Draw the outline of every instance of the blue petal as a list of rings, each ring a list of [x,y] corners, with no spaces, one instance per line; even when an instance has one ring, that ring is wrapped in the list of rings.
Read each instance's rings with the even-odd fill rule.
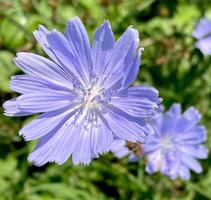
[[[159,137],[148,136],[148,137],[146,141],[143,145],[143,152],[146,154],[151,153],[159,149],[160,147],[161,149],[160,141]]]
[[[152,116],[157,113],[156,112],[157,104],[153,102],[152,102],[146,98],[144,98],[127,96],[125,97],[112,97],[111,101],[110,103],[119,108],[126,111],[129,114],[135,117],[146,118],[148,118]]]
[[[136,78],[138,71],[139,67],[139,63],[140,59],[138,54],[137,56],[135,51],[137,47],[137,46],[135,42],[133,42],[130,47],[125,56],[116,64],[115,69],[114,68],[110,71],[113,72],[105,78],[107,78],[105,82],[103,83],[105,84],[107,88],[114,88],[114,87],[118,89],[120,88],[122,89],[128,87],[131,83],[125,80],[128,79],[130,82],[131,78]],[[135,77],[133,76],[134,74],[135,71]]]
[[[161,168],[160,169],[161,173],[163,173],[163,174],[168,176],[172,179],[175,179],[177,177],[180,164],[180,159],[179,155],[180,156],[179,152],[175,151],[169,151],[167,152],[163,155]]]
[[[125,31],[125,32],[119,39],[116,43],[114,49],[113,49],[111,57],[105,71],[104,76],[105,74],[106,78],[104,81],[104,84],[106,88],[108,88],[115,84],[115,82],[119,81],[119,79],[123,79],[123,78],[125,74],[124,68],[128,66],[125,66],[125,62],[129,61],[128,60],[124,60],[129,56],[132,57],[136,55],[136,51],[138,44],[139,40],[138,36],[138,32],[134,29],[130,27]],[[122,83],[118,86],[121,87]],[[124,48],[124,52],[123,50]]]
[[[57,141],[55,146],[51,154],[51,162],[55,162],[60,165],[67,161],[67,160],[71,155],[76,147],[77,143],[80,143],[78,136],[78,134],[79,128],[76,128],[73,123],[70,122],[71,120],[65,124],[66,125],[62,127],[59,134],[61,134],[58,140]],[[83,147],[84,146],[80,147],[83,148]]]
[[[109,148],[112,153],[114,153],[114,154],[117,158],[121,158],[127,155],[129,155],[130,151],[129,150],[126,146],[126,142],[124,140],[118,139],[116,139],[111,143]]]
[[[91,161],[93,157],[91,150],[91,136],[90,138],[91,129],[85,129],[84,127],[84,123],[86,122],[82,122],[80,125],[80,129],[77,132],[78,136],[78,142],[77,142],[72,154],[72,160],[75,165],[79,164],[80,163],[89,164]]]
[[[41,78],[47,81],[63,87],[67,87],[67,85],[71,85],[71,82],[69,81],[70,77],[66,74],[62,68],[51,61],[41,56],[31,53],[27,53],[21,52],[23,53],[17,53],[17,57],[14,60],[15,64],[24,72],[29,75]]]
[[[34,113],[47,112],[59,109],[71,104],[72,101],[75,97],[68,93],[64,93],[60,92],[56,91],[58,92],[50,92],[36,93],[26,94],[22,95],[17,98],[18,106],[20,109],[26,112]]]
[[[154,151],[154,152],[147,155],[147,165],[145,169],[147,173],[151,174],[155,172],[159,171],[162,165],[163,160],[162,159],[162,155],[160,150],[156,150],[158,151]]]
[[[4,110],[5,108],[4,113],[4,115],[9,116],[14,116],[12,117],[21,116],[27,116],[33,114],[30,112],[23,111],[18,107],[18,103],[16,98],[6,101],[3,105]]]
[[[72,48],[67,40],[64,35],[63,35],[58,31],[54,31],[50,33],[49,33],[47,37],[47,39],[49,43],[49,47],[52,51],[56,57],[58,61],[58,64],[62,66],[67,74],[69,74],[73,79],[77,79],[82,83],[87,83],[88,79],[87,78],[88,74],[85,73],[81,64],[77,57],[75,56],[73,51]]]
[[[73,151],[74,147],[75,149],[76,142],[80,142],[78,140],[78,131],[80,131],[81,126],[75,127],[73,123],[72,123],[74,119],[72,116],[63,126],[58,126],[49,133],[41,138],[40,142],[38,144],[34,150],[30,155],[28,159],[32,163],[37,166],[41,166],[47,163],[48,162],[55,162],[59,164],[61,164],[66,161]]]
[[[109,128],[99,119],[98,126],[94,127],[93,128],[90,134],[91,140],[91,150],[92,154],[94,157],[98,157],[100,153],[101,154],[107,152],[109,150],[109,146],[110,144],[113,140],[113,134]]]
[[[200,114],[195,108],[192,107],[190,108],[186,111],[185,111],[183,115],[178,122],[175,129],[178,133],[186,131],[191,128],[195,126],[199,121],[201,119],[201,115]]]
[[[166,113],[173,115],[175,117],[180,117],[181,115],[181,104],[177,103],[176,103],[172,105]]]
[[[68,85],[66,85],[67,87],[65,87],[55,84],[51,81],[52,82],[47,81],[44,79],[38,77],[26,75],[17,75],[11,77],[10,87],[12,90],[22,94],[36,93],[43,92],[52,92],[56,90],[65,91],[69,91],[70,93],[70,89],[66,88],[68,87]]]
[[[191,129],[190,129],[187,131],[182,132],[178,133],[177,134],[175,137],[175,141],[180,143],[181,144],[188,145],[188,144],[192,145],[196,145],[201,143],[205,141],[207,138],[207,132],[204,126],[198,126],[200,125],[196,126]]]
[[[194,32],[193,31],[193,36],[198,39],[200,39],[206,36],[211,33],[211,21],[205,18],[201,19],[199,23],[198,23],[196,28]]]
[[[178,177],[180,167],[181,163],[179,159],[177,158],[175,158],[172,162],[171,164],[171,168],[169,170],[168,176],[170,176],[170,178],[174,180],[175,179]]]
[[[28,158],[29,162],[30,162],[37,166],[41,166],[47,163],[48,162],[50,162],[51,153],[52,153],[54,146],[55,148],[55,142],[56,144],[58,134],[57,133],[58,129],[54,129],[48,134],[42,137],[40,141],[36,147],[31,153]],[[61,132],[60,134],[62,134]]]
[[[81,65],[81,70],[82,70],[84,74],[88,75],[89,71],[87,70],[91,70],[93,69],[92,65],[91,52],[91,48],[86,30],[81,21],[78,17],[73,18],[75,19],[70,19],[67,24],[66,35],[71,47],[72,47],[74,56],[78,59]],[[78,66],[77,66],[75,67],[80,67]]]
[[[113,32],[112,31],[110,25],[108,21],[105,21],[96,31],[94,37],[92,48],[92,56],[94,71],[99,75],[104,71],[107,64],[110,58],[113,49],[115,44]]]
[[[113,140],[113,134],[109,128],[99,119],[98,118],[98,123],[96,126],[94,125],[91,127],[85,128],[86,120],[84,120],[86,119],[82,120],[80,124],[81,128],[78,132],[78,141],[76,145],[72,155],[73,163],[76,164],[82,163],[87,164],[93,159],[91,158],[98,157],[100,153],[101,154],[106,152],[109,150],[109,146],[110,144]]]
[[[154,133],[153,130],[150,125],[145,122],[146,121],[138,118],[135,118],[129,115],[123,111],[113,106],[109,106],[109,108],[107,111],[108,113],[105,117],[107,121],[109,126],[116,136],[121,139],[134,142],[144,142],[148,134],[152,134]]]
[[[180,146],[180,152],[181,150],[184,155],[184,153],[191,156],[192,156],[196,158],[202,159],[206,159],[208,156],[208,148],[204,147],[206,146],[200,145],[194,145],[196,146],[190,145],[182,145],[184,146]]]
[[[140,63],[141,55],[142,54],[140,49],[139,51],[131,64],[132,65],[127,66],[126,64],[126,68],[127,67],[123,82],[123,87],[127,87],[133,83],[136,79],[138,75]]]
[[[35,37],[36,38],[38,42],[46,53],[53,61],[57,62],[57,59],[53,53],[49,48],[49,45],[47,39],[47,35],[51,32],[47,30],[44,26],[40,25],[39,24],[38,30],[36,30],[33,32]]]
[[[20,130],[19,134],[23,136],[26,141],[31,140],[37,139],[47,134],[53,130],[57,127],[61,127],[64,123],[65,124],[68,119],[76,112],[75,110],[73,111],[68,108],[70,107],[65,107],[65,108],[58,110],[45,113],[41,115],[36,119],[31,122],[25,126]]]
[[[180,165],[179,170],[179,176],[184,180],[189,180],[190,178],[191,177],[189,168],[183,165]]]
[[[182,155],[181,156],[181,160],[183,163],[185,165],[197,173],[201,173],[202,172],[202,168],[197,160],[191,156],[186,155],[188,154],[184,154]]]
[[[155,104],[159,104],[161,103],[161,99],[159,97],[159,92],[154,88],[149,86],[145,86],[143,85],[141,86],[136,86],[128,88],[127,93],[129,96],[142,98],[146,98],[150,100],[152,102],[157,103]]]
[[[196,46],[202,53],[206,55],[210,55],[211,53],[211,36],[208,36],[208,37],[201,39],[200,40],[196,42]]]
[[[154,88],[145,86],[141,86],[137,87],[133,87],[129,88],[128,89],[118,93],[114,96],[112,96],[111,100],[111,104],[112,104],[117,107],[131,115],[135,117],[143,118],[146,119],[156,114],[158,106],[157,103],[159,102],[158,93]]]
[[[133,47],[133,52],[130,52],[134,54],[135,56],[135,52],[138,45],[139,40],[139,36],[137,30],[133,29],[134,28],[129,27],[118,40],[115,45],[114,49],[112,53],[112,56],[106,69],[108,71],[106,72],[114,71],[118,70],[116,66],[120,61],[124,61],[125,57],[131,49],[131,44]],[[122,66],[123,69],[126,66]],[[132,45],[135,44],[134,46]],[[123,50],[124,48],[124,52]]]
[[[160,132],[163,135],[174,135],[176,133],[175,128],[175,127],[177,124],[177,120],[175,120],[175,116],[171,115],[167,113],[165,113],[163,117],[163,121]]]
[[[161,113],[157,114],[150,119],[150,123],[152,126],[155,132],[155,136],[158,138],[162,136],[161,127],[162,129],[163,123],[163,115],[164,114]]]
[[[198,110],[193,107],[191,107],[185,111],[183,115],[183,117],[187,119],[189,121],[191,121],[189,122],[194,124],[194,125],[200,121],[201,117],[201,115]]]

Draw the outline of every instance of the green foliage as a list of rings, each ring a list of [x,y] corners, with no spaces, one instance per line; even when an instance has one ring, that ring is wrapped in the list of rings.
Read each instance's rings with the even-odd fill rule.
[[[14,56],[10,51],[1,50],[3,51],[0,51],[0,75],[1,73],[0,80],[0,89],[4,92],[8,92],[10,91],[9,86],[9,80],[10,76],[14,74],[17,70],[17,69],[13,63],[12,64],[12,60]]]
[[[29,51],[44,54],[34,39],[32,32],[41,23],[50,29],[57,28],[64,31],[67,19],[76,15],[82,19],[87,28],[91,38],[96,27],[106,19],[110,19],[116,38],[121,34],[127,26],[132,25],[139,30],[141,40],[139,45],[145,48],[142,58],[142,64],[136,84],[149,84],[157,88],[167,108],[174,102],[181,102],[184,109],[190,106],[196,106],[203,115],[203,122],[209,131],[207,145],[211,149],[211,88],[211,56],[203,56],[194,46],[195,41],[192,37],[192,32],[197,22],[203,15],[211,16],[211,5],[210,1],[191,0],[187,1],[183,0],[172,1],[166,0],[74,0],[50,0],[46,1],[40,0],[10,0],[6,1],[0,0],[0,91],[1,103],[8,99],[17,96],[9,90],[9,76],[20,73],[11,60],[17,51]],[[1,109],[0,122],[0,200],[75,200],[79,199],[86,200],[111,200],[118,199],[125,200],[129,199],[136,200],[174,200],[178,199],[187,200],[206,200],[211,199],[211,156],[206,160],[201,162],[205,171],[200,175],[192,174],[192,179],[186,182],[179,180],[173,181],[159,174],[149,175],[144,172],[144,158],[137,163],[128,163],[127,158],[117,160],[111,154],[107,154],[94,161],[88,166],[73,166],[70,161],[64,165],[48,164],[40,168],[32,166],[27,160],[27,156],[34,146],[36,142],[25,143],[22,138],[18,136],[18,131],[26,122],[25,118],[9,118],[2,115],[3,111]]]

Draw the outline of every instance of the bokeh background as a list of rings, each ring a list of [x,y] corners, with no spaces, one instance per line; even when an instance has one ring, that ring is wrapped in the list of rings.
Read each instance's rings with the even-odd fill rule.
[[[192,36],[192,32],[200,18],[204,16],[211,17],[211,0],[205,0],[88,0],[0,0],[0,104],[17,95],[8,88],[9,76],[21,73],[11,61],[17,51],[28,51],[43,55],[45,54],[34,39],[32,32],[40,24],[46,25],[49,29],[56,28],[64,32],[67,19],[78,15],[83,21],[91,38],[95,29],[102,23],[104,19],[109,19],[117,39],[129,25],[133,25],[139,31],[141,40],[139,45],[145,48],[142,58],[142,64],[136,84],[143,83],[152,85],[159,90],[166,109],[174,102],[181,102],[184,110],[193,104],[203,115],[202,123],[208,128],[208,140],[205,144],[211,149],[211,56],[204,56],[194,45],[195,41]],[[149,175],[144,172],[145,159],[141,159],[136,163],[130,163],[127,158],[118,160],[110,153],[102,156],[98,159],[93,161],[89,166],[73,166],[70,159],[65,165],[48,164],[42,167],[32,166],[26,159],[36,142],[25,142],[18,134],[19,129],[34,118],[11,118],[3,116],[3,111],[0,107],[0,200],[112,200],[116,199],[127,200],[175,200],[179,199],[186,200],[206,200],[211,199],[211,154],[208,159],[201,162],[204,169],[201,175],[193,174],[191,180],[185,182],[178,179],[173,181],[159,174]]]

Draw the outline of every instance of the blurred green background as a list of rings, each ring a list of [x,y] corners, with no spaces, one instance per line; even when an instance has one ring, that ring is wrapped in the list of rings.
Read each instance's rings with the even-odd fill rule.
[[[195,41],[192,37],[192,32],[199,19],[204,16],[211,17],[211,0],[205,0],[87,0],[39,0],[0,0],[0,97],[1,103],[17,95],[9,90],[8,84],[10,75],[21,73],[11,61],[17,51],[27,51],[45,55],[34,39],[32,32],[40,23],[50,29],[57,28],[64,32],[67,19],[71,17],[78,16],[82,19],[91,37],[94,31],[105,19],[109,19],[116,37],[120,36],[129,25],[133,25],[139,31],[141,40],[140,46],[146,47],[142,57],[142,64],[137,82],[150,84],[158,89],[167,109],[173,102],[181,102],[184,109],[192,105],[198,108],[203,115],[202,123],[207,127],[209,133],[206,145],[211,149],[211,56],[204,56],[194,46]],[[118,160],[110,153],[102,156],[98,159],[93,161],[89,166],[72,166],[70,159],[65,165],[48,164],[42,167],[33,167],[26,159],[36,142],[24,142],[22,138],[18,136],[19,129],[32,118],[10,118],[2,115],[3,111],[1,107],[0,122],[0,200],[102,200],[107,199],[112,200],[116,199],[127,200],[175,200],[179,199],[186,200],[206,200],[211,199],[211,154],[208,159],[201,162],[205,171],[200,175],[192,174],[191,180],[186,182],[179,180],[172,181],[168,178],[158,174],[149,176],[144,171],[144,158],[137,163],[128,163],[127,158]]]

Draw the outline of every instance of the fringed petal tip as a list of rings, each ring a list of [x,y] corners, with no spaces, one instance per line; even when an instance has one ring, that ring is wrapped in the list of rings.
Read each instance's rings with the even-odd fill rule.
[[[91,158],[87,161],[73,161],[73,165],[82,165],[87,166],[91,163],[92,159]]]
[[[54,163],[59,165],[63,165],[65,163],[62,161],[58,161],[54,159],[50,159],[42,160],[34,155],[33,156],[33,152],[29,155],[28,160],[28,162],[35,166],[40,167],[48,163]],[[81,165],[88,166],[91,162],[93,158],[89,158],[89,159],[85,161],[81,161],[72,159],[73,166],[74,165]],[[66,163],[66,160],[65,161]]]
[[[131,31],[129,32],[133,35],[131,36],[134,37],[136,42],[139,43],[139,39],[140,41],[139,37],[139,33],[137,29],[133,28],[132,24],[131,27],[130,25],[126,31]]]
[[[106,21],[105,19],[103,23],[105,23],[109,25],[109,27],[111,23],[107,18]]]
[[[77,16],[73,16],[75,17],[70,17],[67,22],[67,23],[70,22],[78,22],[82,23],[81,19]]]
[[[138,49],[141,54],[144,52],[144,47],[142,47]]]

